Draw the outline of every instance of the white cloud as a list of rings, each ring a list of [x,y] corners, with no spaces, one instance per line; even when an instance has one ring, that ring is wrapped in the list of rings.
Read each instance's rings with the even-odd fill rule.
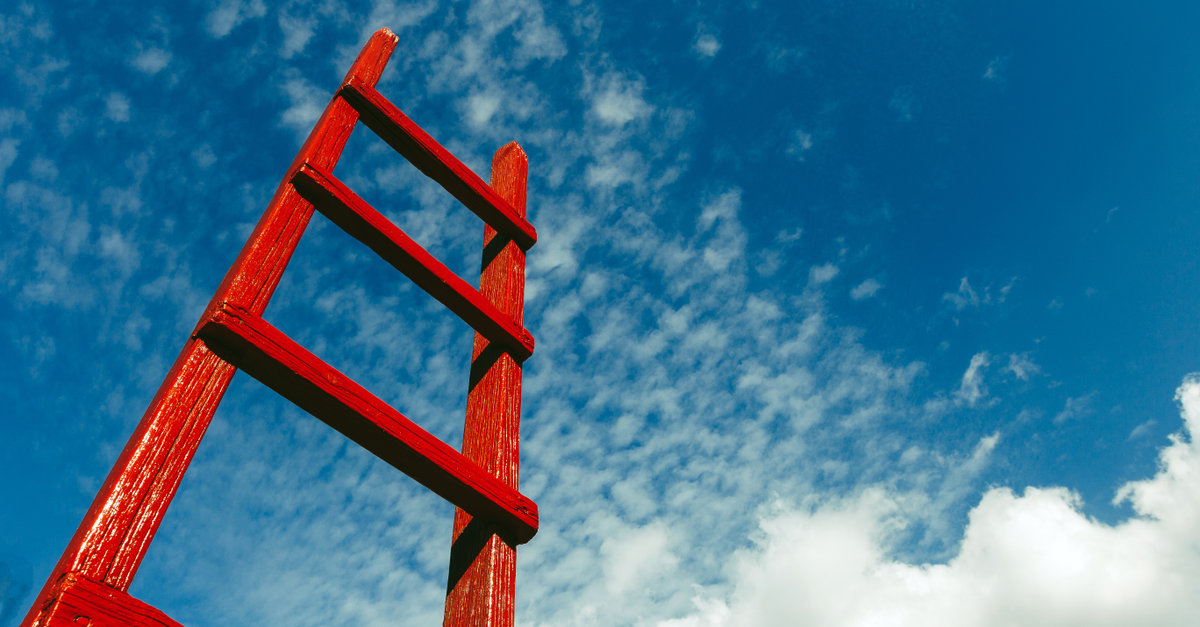
[[[1004,74],[1008,59],[1006,55],[995,57],[989,61],[983,74],[983,79],[998,83],[1002,85],[1005,79]]]
[[[827,283],[836,277],[839,272],[838,266],[832,263],[827,263],[815,266],[811,266],[809,274],[809,284],[815,286]]]
[[[1073,625],[1108,626],[1149,625],[1179,627],[1200,624],[1200,603],[1193,591],[1200,577],[1200,494],[1193,481],[1200,472],[1200,451],[1194,441],[1200,428],[1200,378],[1189,376],[1176,394],[1183,407],[1185,427],[1160,454],[1160,469],[1154,477],[1122,486],[1114,501],[1132,503],[1136,516],[1112,526],[1083,515],[1079,497],[1062,488],[1027,488],[1020,495],[1007,488],[990,489],[971,512],[959,551],[945,563],[909,564],[888,555],[906,525],[904,497],[875,489],[813,509],[785,510],[763,518],[754,548],[736,553],[729,568],[732,590],[725,595],[698,594],[691,615],[658,624],[664,627],[738,626],[750,627],[785,624],[992,627],[1019,625],[1030,627]]]
[[[217,6],[212,7],[205,19],[205,25],[208,32],[212,37],[220,39],[225,37],[236,27],[246,20],[261,17],[266,14],[266,7],[262,0],[220,0]]]
[[[701,57],[708,58],[714,57],[720,50],[722,46],[717,37],[711,33],[701,30],[697,35],[692,44],[692,50]]]
[[[516,37],[520,45],[516,51],[516,56],[520,62],[541,59],[551,61],[557,60],[566,54],[567,49],[558,30],[552,26],[546,23],[541,5],[536,2],[521,2],[520,6],[523,10],[524,14],[517,28]]]
[[[1010,354],[1008,364],[1004,369],[1021,381],[1025,381],[1040,373],[1040,367],[1031,359],[1027,353],[1022,354]]]
[[[18,154],[18,149],[19,141],[13,138],[6,138],[0,141],[0,185],[4,182],[5,174],[7,170],[14,162]]]
[[[1068,421],[1080,419],[1093,413],[1093,402],[1096,396],[1096,392],[1092,392],[1082,396],[1067,398],[1064,404],[1064,408],[1056,414],[1053,420],[1055,424],[1061,424]]]
[[[1129,434],[1128,439],[1131,440],[1147,436],[1158,422],[1153,419],[1144,422],[1136,426]]]
[[[131,105],[129,98],[121,92],[113,91],[107,96],[105,102],[105,111],[106,117],[115,122],[121,123],[129,121]]]
[[[598,118],[609,124],[620,126],[649,114],[653,109],[642,99],[643,85],[639,80],[629,80],[618,74],[610,73],[601,80],[602,86],[592,97],[592,110]]]
[[[977,307],[980,303],[980,299],[978,295],[971,286],[967,277],[963,277],[956,292],[947,293],[943,295],[943,299],[953,304],[956,310],[962,310],[968,307]]]
[[[585,171],[585,179],[589,187],[614,188],[627,183],[635,183],[639,181],[643,163],[640,154],[634,151],[624,151],[619,153],[602,155],[597,158],[596,163],[589,164]]]
[[[280,52],[280,56],[285,59],[289,59],[298,54],[302,53],[313,35],[316,21],[313,17],[304,18],[295,16],[288,12],[281,12],[278,17],[278,24],[284,38]]]
[[[795,228],[779,231],[774,238],[776,243],[791,243],[799,240],[803,234],[803,230],[800,226]]]
[[[466,100],[466,109],[468,122],[477,129],[484,128],[500,108],[502,99],[498,93],[474,93]]]
[[[678,561],[669,549],[669,536],[666,528],[660,522],[605,539],[600,545],[604,584],[610,594],[616,597],[631,593],[673,569]]]
[[[45,183],[52,183],[58,178],[59,174],[58,168],[54,161],[40,156],[35,158],[30,162],[29,169],[30,174],[35,180]],[[0,153],[0,183],[3,179],[4,157]],[[4,151],[2,145],[0,145],[0,152]]]
[[[798,128],[794,133],[793,137],[786,150],[787,154],[800,161],[804,161],[806,152],[810,150],[813,146],[813,138],[812,134]]]
[[[873,278],[868,278],[856,286],[851,290],[850,295],[853,300],[862,300],[870,298],[874,296],[882,289],[883,285],[877,280]]]
[[[200,169],[205,170],[209,168],[216,163],[217,159],[215,152],[210,144],[204,143],[192,151],[191,155],[194,162]]]
[[[986,352],[981,352],[972,356],[967,369],[964,373],[955,396],[959,401],[973,407],[987,395],[987,389],[983,382],[983,370],[990,362],[990,355]]]
[[[737,220],[737,214],[741,205],[741,190],[730,190],[718,196],[705,205],[697,220],[697,231],[702,234],[717,226],[714,233],[702,250],[701,255],[706,264],[715,272],[724,272],[730,269],[735,261],[744,258],[745,250],[745,237]]]
[[[28,117],[24,111],[18,109],[8,108],[2,108],[0,111],[0,132],[6,133],[15,127],[28,125]]]
[[[294,131],[298,141],[303,141],[321,114],[327,101],[328,95],[305,79],[293,69],[285,74],[282,87],[288,98],[289,106],[280,114],[280,124]]]
[[[166,67],[171,60],[172,56],[170,52],[159,47],[155,46],[144,47],[139,45],[139,50],[129,61],[131,66],[145,74],[150,75],[154,75]]]
[[[964,276],[960,281],[958,288],[955,292],[944,293],[942,299],[952,305],[956,311],[988,305],[1004,303],[1016,283],[1016,278],[1010,279],[1008,283],[1002,286],[993,294],[992,286],[988,285],[983,288],[982,293],[973,288],[968,278]]]

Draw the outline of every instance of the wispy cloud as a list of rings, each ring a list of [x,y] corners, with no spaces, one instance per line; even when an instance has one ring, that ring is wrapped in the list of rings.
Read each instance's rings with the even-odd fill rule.
[[[985,286],[981,291],[977,291],[971,284],[968,278],[964,276],[960,281],[957,291],[945,293],[942,298],[947,302],[957,311],[961,311],[972,308],[977,308],[985,305],[1000,304],[1005,302],[1016,283],[1016,278],[1012,279],[998,289],[993,289],[992,285]]]
[[[1026,381],[1041,372],[1040,367],[1031,358],[1028,353],[1017,354],[1015,353],[1009,355],[1008,363],[1005,367],[1005,371],[1010,373],[1019,380]]]
[[[981,352],[972,356],[969,365],[962,377],[959,388],[955,393],[956,399],[970,407],[977,405],[987,394],[987,389],[983,380],[983,370],[991,363],[991,356],[986,352]]]
[[[868,278],[857,285],[850,291],[850,295],[853,300],[864,300],[874,297],[883,287],[882,283],[873,278]]]
[[[218,39],[226,37],[233,29],[247,20],[262,17],[266,12],[266,5],[260,0],[218,0],[215,6],[211,5],[208,13],[205,18],[205,26],[210,36]]]
[[[1054,424],[1062,424],[1067,422],[1081,419],[1093,413],[1094,411],[1094,401],[1096,396],[1096,392],[1092,392],[1081,396],[1066,398],[1063,409],[1056,414],[1053,420]]]

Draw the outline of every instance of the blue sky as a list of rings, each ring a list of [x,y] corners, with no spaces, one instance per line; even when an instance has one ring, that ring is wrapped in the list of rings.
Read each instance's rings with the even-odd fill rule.
[[[529,214],[541,237],[529,256],[527,325],[538,341],[525,373],[521,490],[540,504],[541,532],[519,551],[517,621],[527,625],[1193,625],[1200,621],[1200,489],[1198,370],[1200,274],[1194,246],[1200,220],[1200,50],[1193,34],[1200,7],[1172,2],[1135,10],[1121,3],[892,2],[554,3],[525,0],[344,3],[219,0],[144,8],[47,2],[0,8],[0,357],[0,624],[23,615],[305,135],[368,34],[388,26],[401,38],[379,90],[484,178],[493,149],[516,139],[530,155]],[[431,624],[439,622],[452,518],[449,506],[240,373],[225,398],[131,591],[185,624]],[[268,320],[440,437],[459,442],[471,332],[343,232],[316,217],[266,314]],[[338,165],[338,176],[464,277],[474,278],[482,235],[478,221],[361,127]]]

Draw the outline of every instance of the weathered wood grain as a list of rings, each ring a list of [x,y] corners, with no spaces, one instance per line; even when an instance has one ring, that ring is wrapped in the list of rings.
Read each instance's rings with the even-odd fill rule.
[[[534,351],[534,340],[526,330],[502,313],[473,287],[445,266],[388,219],[364,201],[335,177],[315,166],[304,164],[292,179],[303,196],[315,205],[318,210],[350,235],[361,241],[475,329],[505,349],[518,361],[526,360]]]
[[[215,352],[244,371],[455,505],[495,523],[512,543],[524,543],[536,533],[538,522],[536,505],[513,487],[485,472],[478,464],[417,425],[382,400],[299,345],[260,317],[234,305],[227,304],[212,314],[199,333]]]
[[[159,610],[121,591],[81,576],[77,573],[68,573],[60,578],[55,589],[55,595],[45,613],[45,626],[50,627],[183,627]]]
[[[458,509],[455,516],[450,571],[444,617],[445,626],[475,625],[495,627],[510,627],[515,621],[515,594],[516,556],[515,547],[465,510]],[[486,337],[477,333],[474,340],[462,454],[476,462],[492,475],[516,490],[519,476],[519,432],[522,374],[521,365],[508,354],[494,350]],[[525,276],[525,252],[520,246],[490,226],[485,226],[480,292],[500,310],[519,324],[523,324]],[[491,185],[523,218],[526,210],[527,156],[515,142],[499,149],[493,159]]]

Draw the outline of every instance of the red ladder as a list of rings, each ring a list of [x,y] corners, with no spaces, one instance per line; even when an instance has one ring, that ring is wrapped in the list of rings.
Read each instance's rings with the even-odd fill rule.
[[[515,142],[502,147],[493,158],[490,187],[374,89],[399,38],[382,28],[365,45],[295,159],[255,229],[225,277],[24,620],[22,626],[178,626],[163,613],[126,593],[170,502],[237,367],[241,369],[457,506],[444,619],[446,625],[512,625],[514,618],[515,546],[532,538],[538,527],[537,505],[517,491],[522,362],[533,353],[533,339],[523,326],[525,251],[537,240],[533,227],[525,220],[527,157]],[[261,316],[315,209],[380,255],[475,329],[462,453],[456,451],[268,324]],[[331,174],[359,117],[370,129],[485,221],[480,289],[468,285]]]

